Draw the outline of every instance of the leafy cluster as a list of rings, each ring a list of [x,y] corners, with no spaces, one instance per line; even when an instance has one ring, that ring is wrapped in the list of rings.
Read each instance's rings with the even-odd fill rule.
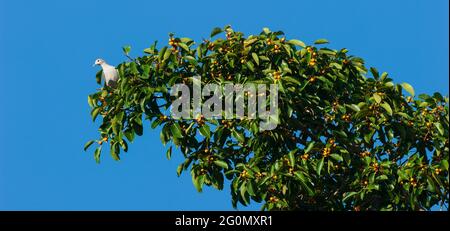
[[[428,210],[435,204],[448,205],[449,176],[448,169],[449,149],[448,145],[449,123],[448,98],[436,92],[433,96],[422,94],[415,98],[413,87],[406,83],[397,84],[385,73],[380,73],[374,68],[366,69],[363,59],[349,55],[347,49],[333,50],[322,46],[328,42],[322,38],[313,45],[308,45],[297,39],[285,39],[283,31],[273,32],[266,28],[258,35],[245,36],[228,26],[223,29],[214,28],[209,39],[196,44],[192,39],[176,37],[170,33],[169,45],[158,49],[156,43],[143,51],[147,54],[118,65],[120,77],[117,87],[113,89],[105,87],[88,97],[94,121],[101,114],[100,137],[93,156],[99,161],[103,143],[109,142],[111,156],[118,161],[121,151],[128,151],[128,142],[143,134],[144,119],[151,121],[151,128],[162,127],[160,138],[163,144],[169,144],[167,158],[171,157],[173,145],[180,150],[186,160],[178,167],[177,174],[189,169],[194,184],[199,192],[205,184],[222,190],[225,178],[230,179],[232,203],[247,205],[252,201],[263,202],[263,210]],[[175,120],[171,118],[168,109],[174,99],[170,94],[170,87],[177,82],[192,85],[192,78],[195,74],[202,76],[202,84],[249,83],[277,84],[279,88],[279,124],[275,130],[259,131],[257,119],[207,119],[199,117],[193,119]],[[226,34],[223,38],[211,39],[222,33]],[[100,83],[101,72],[97,72],[97,82]],[[86,143],[85,150],[96,141]],[[128,58],[129,47],[125,47],[124,51]],[[405,97],[403,89],[410,95]]]

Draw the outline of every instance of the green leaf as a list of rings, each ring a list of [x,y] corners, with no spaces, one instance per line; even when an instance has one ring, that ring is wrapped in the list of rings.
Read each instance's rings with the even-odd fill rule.
[[[223,30],[221,28],[217,27],[215,27],[212,31],[210,35],[211,38],[218,34],[223,32]]]
[[[120,147],[119,149],[118,143],[113,143],[115,144],[112,144],[110,149],[110,153],[113,159],[117,161],[120,160],[119,154],[120,152]]]
[[[381,175],[377,177],[376,176],[376,180],[383,181],[381,180],[386,180],[389,178],[385,175]]]
[[[254,72],[254,65],[251,61],[247,61],[249,62],[246,62],[246,66],[253,72]]]
[[[202,181],[204,176],[203,175],[196,177],[194,173],[192,173],[192,181],[195,187],[198,192],[202,192]]]
[[[441,162],[441,165],[445,171],[448,171],[449,165],[447,160],[445,159],[444,158]]]
[[[343,161],[343,157],[341,155],[337,154],[331,154],[330,157],[338,161]]]
[[[309,143],[307,147],[304,151],[304,153],[309,153],[310,150],[311,152],[311,150],[314,146],[315,142],[313,141]]]
[[[181,138],[183,137],[182,132],[182,130],[179,124],[177,123],[173,123],[170,128],[173,136],[177,138]]]
[[[101,154],[102,146],[100,146],[96,148],[94,152],[94,158],[97,163],[100,163],[100,158]]]
[[[269,34],[271,32],[269,28],[265,27],[264,26],[263,31],[265,34]]]
[[[328,40],[324,39],[319,39],[315,41],[314,44],[325,44],[329,43]]]
[[[201,126],[199,130],[201,135],[203,135],[205,137],[210,138],[211,135],[210,128],[207,124],[203,124],[205,125]]]
[[[163,57],[168,49],[167,50],[167,46],[165,46],[162,48],[161,49],[158,54],[158,61],[162,61]]]
[[[285,81],[291,82],[296,85],[299,85],[300,87],[301,83],[299,80],[298,80],[292,77],[288,76],[285,76],[281,79]]]
[[[124,53],[127,55],[128,55],[131,49],[131,46],[125,46],[122,48]]]
[[[355,111],[356,112],[360,111],[360,108],[355,104],[347,104],[346,106]]]
[[[391,107],[390,106],[387,102],[385,102],[380,105],[380,106],[384,108],[388,114],[392,116],[393,112]]]
[[[233,137],[235,137],[238,141],[242,143],[245,142],[245,136],[236,130],[234,128],[232,132]]]
[[[305,43],[301,41],[296,39],[291,39],[293,40],[290,40],[286,43],[298,46],[305,48],[306,47]]]
[[[154,50],[154,49],[149,48],[145,48],[144,51],[144,53],[151,54],[153,54]]]
[[[88,97],[88,103],[91,108],[94,108],[95,106],[94,101],[90,95]]]
[[[177,176],[180,176],[183,171],[184,168],[182,167],[185,165],[181,164],[177,167]]]
[[[291,151],[288,153],[288,154],[291,166],[295,166],[295,154],[298,150],[299,149],[295,149]]]
[[[86,142],[84,146],[84,151],[85,151],[96,141],[92,140],[89,140],[91,141]]]
[[[304,175],[300,172],[295,172],[294,175],[299,179],[301,184],[304,189],[306,189],[307,192],[309,196],[313,196],[314,195],[314,191],[308,186],[308,182]]]
[[[172,53],[171,49],[166,49],[163,57],[163,60],[167,60],[170,56]]]
[[[101,70],[97,72],[96,75],[96,83],[100,85],[101,83],[102,75],[103,71]]]
[[[321,173],[324,163],[324,157],[322,157],[322,159],[317,163],[316,167],[316,171],[319,176],[321,175]]]
[[[250,196],[254,196],[256,195],[254,191],[254,183],[253,181],[249,181],[247,184],[247,192],[248,192]]]
[[[405,82],[400,85],[404,88],[402,89],[404,89],[414,97],[415,93],[413,87],[409,84]]]
[[[437,122],[434,123],[435,126],[438,130],[440,135],[444,135],[445,131],[444,132],[444,128],[441,123]]]
[[[193,41],[191,38],[183,37],[184,38],[180,38],[180,41],[183,43],[187,44]]]
[[[141,136],[143,135],[143,128],[142,123],[141,123],[134,121],[136,122],[132,124],[133,128],[134,131],[136,135]]]
[[[101,110],[101,108],[100,107],[93,109],[91,112],[91,116],[93,121],[95,121],[98,115]]]
[[[379,78],[379,73],[376,68],[372,67],[370,67],[370,70],[374,78],[377,79]]]
[[[259,58],[257,54],[253,52],[252,55],[253,58],[256,64],[259,65]]]
[[[166,156],[169,161],[171,159],[172,151],[172,146],[170,146],[166,153]]]
[[[219,160],[215,160],[213,163],[218,166],[224,169],[228,169],[228,165],[225,161]]]
[[[193,57],[188,55],[183,58],[187,59],[191,64],[196,65],[197,65],[198,62],[196,61],[198,60]]]
[[[335,133],[335,134],[340,136],[343,137],[347,138],[348,137],[346,133],[343,131],[339,130],[336,130],[332,132]]]
[[[373,95],[374,100],[378,103],[382,102],[381,101],[381,96],[379,94],[375,93]]]
[[[142,68],[142,73],[141,78],[144,79],[148,79],[149,77],[150,69],[151,69],[150,65],[143,65]]]
[[[374,134],[375,130],[370,130],[370,132],[364,135],[364,140],[367,142],[365,143],[370,143]]]
[[[369,177],[369,184],[373,184],[375,180],[375,173],[371,173]]]
[[[357,192],[347,192],[349,193],[345,193],[345,195],[342,200],[343,201],[345,201],[351,197],[359,193]]]
[[[121,146],[124,151],[127,152],[128,150],[128,145],[126,141],[124,140],[123,139],[120,143]]]
[[[241,202],[242,203],[245,205],[249,204],[249,201],[247,199],[247,194],[246,196],[247,191],[246,182],[245,182],[241,184],[240,189]]]
[[[170,126],[169,124],[165,124],[162,129],[160,133],[160,139],[163,145],[164,145],[168,142],[170,134],[169,136],[169,134],[170,130],[169,132]]]
[[[131,142],[134,140],[134,134],[135,134],[133,130],[129,129],[124,132],[124,133],[127,139]]]
[[[180,42],[182,43],[178,43],[179,46],[186,51],[188,51],[189,53],[190,50],[188,46],[184,43]]]

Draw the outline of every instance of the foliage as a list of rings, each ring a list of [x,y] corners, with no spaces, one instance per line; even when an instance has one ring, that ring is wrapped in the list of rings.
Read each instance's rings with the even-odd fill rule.
[[[246,37],[228,26],[223,29],[215,27],[210,37],[197,45],[192,39],[170,36],[169,45],[158,49],[155,43],[143,51],[147,54],[119,65],[120,80],[116,89],[104,88],[88,97],[93,120],[101,115],[100,138],[94,157],[99,162],[103,143],[109,142],[111,156],[119,161],[121,151],[127,151],[129,142],[142,135],[145,124],[142,119],[151,121],[151,128],[162,126],[160,137],[163,144],[170,146],[166,154],[170,159],[173,145],[180,150],[185,159],[177,169],[178,174],[190,169],[193,183],[199,192],[205,185],[223,189],[225,177],[230,180],[232,204],[248,205],[251,201],[264,202],[263,210],[428,210],[435,204],[448,204],[449,177],[448,170],[448,151],[449,117],[448,98],[436,92],[433,96],[422,94],[416,97],[413,87],[407,83],[397,84],[385,73],[380,73],[374,68],[370,68],[369,78],[363,59],[349,55],[347,49],[333,50],[322,46],[328,42],[322,38],[310,46],[297,39],[287,40],[282,31],[272,32],[265,27],[260,34]],[[193,75],[202,75],[202,83],[277,83],[279,88],[280,123],[275,130],[259,132],[257,120],[232,120],[195,118],[191,120],[175,120],[170,118],[168,108],[174,99],[168,92],[174,83],[191,83]],[[226,33],[223,38],[212,39],[220,33]],[[97,72],[97,83],[102,73]],[[95,142],[89,141],[85,149]]]

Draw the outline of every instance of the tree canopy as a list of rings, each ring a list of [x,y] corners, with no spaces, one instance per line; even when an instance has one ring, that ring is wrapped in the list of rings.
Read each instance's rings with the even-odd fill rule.
[[[160,137],[163,144],[169,146],[166,155],[170,159],[174,146],[186,160],[178,166],[177,173],[189,171],[196,189],[200,192],[205,185],[220,189],[230,180],[232,205],[248,205],[252,201],[263,202],[263,210],[426,210],[435,205],[447,206],[448,202],[449,179],[448,168],[449,149],[448,145],[449,125],[448,97],[443,97],[440,93],[415,95],[413,87],[407,83],[395,83],[386,72],[380,73],[373,67],[366,69],[363,59],[349,54],[347,49],[327,49],[328,40],[320,39],[310,46],[297,39],[287,39],[282,31],[271,32],[267,27],[258,35],[247,36],[228,27],[213,29],[209,38],[196,43],[191,39],[170,34],[168,46],[158,47],[156,42],[144,51],[145,55],[134,58],[129,57],[130,46],[122,49],[129,60],[117,65],[120,77],[116,88],[105,87],[88,96],[92,119],[101,118],[98,140],[86,142],[85,150],[95,143],[94,159],[99,163],[102,150],[108,141],[112,158],[119,160],[121,151],[128,151],[128,145],[138,136],[143,135],[144,127],[162,127]],[[279,91],[278,101],[279,113],[277,128],[261,132],[258,126],[259,119],[229,119],[196,117],[192,119],[173,119],[168,110],[174,98],[170,93],[171,86],[177,83],[191,84],[195,75],[201,76],[202,84],[249,83],[277,84]],[[95,77],[100,85],[101,70]]]

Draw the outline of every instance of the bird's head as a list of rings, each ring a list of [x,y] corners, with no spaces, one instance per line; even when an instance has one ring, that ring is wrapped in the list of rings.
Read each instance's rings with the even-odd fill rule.
[[[96,59],[94,64],[93,65],[93,66],[97,65],[101,65],[105,63],[105,61],[104,60],[99,58],[100,59]]]

